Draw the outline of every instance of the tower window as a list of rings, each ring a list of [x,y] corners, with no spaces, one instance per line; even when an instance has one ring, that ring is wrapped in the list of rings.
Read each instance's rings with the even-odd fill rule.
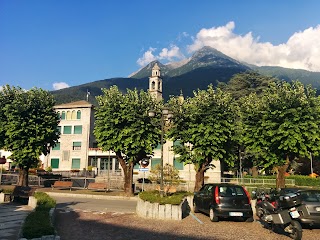
[[[155,82],[153,81],[151,85],[151,87],[154,91],[155,87]]]
[[[158,89],[160,92],[161,88],[161,82],[159,80],[158,85]]]

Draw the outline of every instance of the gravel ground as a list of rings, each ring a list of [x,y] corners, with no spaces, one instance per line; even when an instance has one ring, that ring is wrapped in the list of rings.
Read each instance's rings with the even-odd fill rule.
[[[265,228],[257,221],[250,223],[228,220],[212,223],[206,215],[200,214],[195,214],[203,223],[202,225],[191,216],[189,216],[181,221],[155,220],[144,219],[139,217],[135,214],[74,211],[58,210],[56,217],[56,228],[62,240],[132,240],[136,239],[155,240],[171,239],[180,240],[196,240],[200,239],[221,240],[231,239],[244,240],[271,240],[275,239],[280,240],[287,240],[291,238],[282,234],[275,233]],[[303,234],[303,239],[308,240],[320,240],[320,228],[314,229],[304,229]]]

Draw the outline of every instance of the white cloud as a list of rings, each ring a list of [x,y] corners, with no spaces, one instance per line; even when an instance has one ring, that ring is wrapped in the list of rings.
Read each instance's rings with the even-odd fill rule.
[[[193,43],[187,47],[189,54],[205,46],[210,46],[235,59],[260,66],[280,66],[284,67],[305,69],[313,71],[320,71],[320,25],[306,29],[302,31],[294,33],[288,40],[286,43],[275,45],[269,42],[260,42],[258,38],[254,38],[251,32],[249,32],[244,35],[238,35],[233,32],[235,26],[235,22],[228,22],[225,26],[215,27],[208,29],[201,29],[193,39]]]
[[[53,83],[53,88],[54,90],[58,90],[70,87],[67,83],[63,82],[57,82]]]
[[[156,50],[156,48],[151,48],[150,46],[149,50],[144,53],[142,57],[137,60],[137,62],[140,66],[144,66],[151,62],[151,61],[158,60],[171,61],[176,60],[180,60],[184,58],[185,58],[178,47],[174,45],[172,45],[168,48],[163,48],[159,54],[160,55],[154,55],[154,53]]]

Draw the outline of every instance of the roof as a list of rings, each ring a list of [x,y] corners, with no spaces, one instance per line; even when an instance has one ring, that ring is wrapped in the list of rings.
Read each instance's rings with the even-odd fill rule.
[[[65,109],[70,108],[68,109],[73,108],[92,108],[93,106],[92,104],[84,100],[79,100],[81,101],[78,101],[62,104],[54,106],[55,109]]]
[[[155,70],[160,70],[160,68],[156,62],[154,66],[152,69]]]

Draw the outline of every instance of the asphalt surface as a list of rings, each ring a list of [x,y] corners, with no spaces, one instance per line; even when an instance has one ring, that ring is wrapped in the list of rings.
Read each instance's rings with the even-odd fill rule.
[[[78,211],[97,212],[112,212],[131,213],[135,213],[137,202],[134,198],[133,200],[110,198],[100,199],[88,198],[79,196],[74,197],[51,195],[57,202],[56,208],[59,209]]]

